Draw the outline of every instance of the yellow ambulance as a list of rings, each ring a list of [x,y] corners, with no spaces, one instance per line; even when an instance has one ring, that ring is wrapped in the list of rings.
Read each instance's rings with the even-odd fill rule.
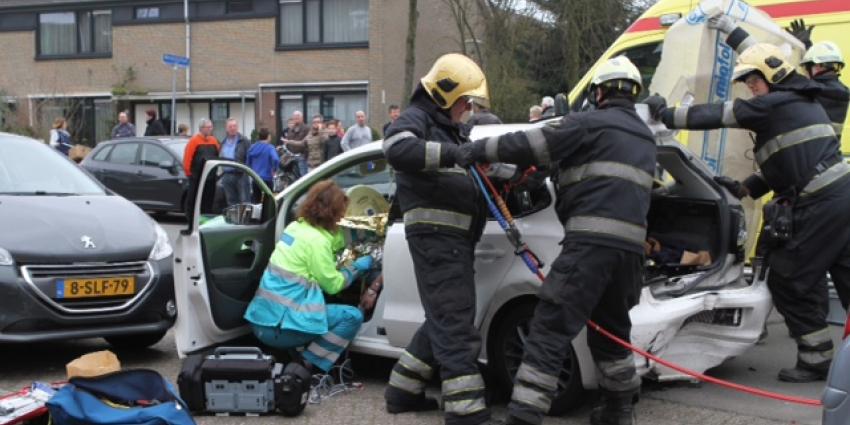
[[[626,55],[636,64],[643,74],[644,86],[647,88],[661,59],[662,45],[667,29],[679,20],[686,18],[691,11],[698,6],[700,0],[660,0],[639,17],[607,50],[571,91],[569,95],[569,102],[574,110],[579,109],[586,95],[591,76],[598,65],[611,57]],[[846,58],[850,53],[850,0],[747,0],[748,5],[758,8],[770,15],[776,23],[784,28],[793,20],[803,18],[806,24],[815,26],[812,35],[812,42],[829,40],[838,44]],[[842,152],[846,155],[850,154],[850,137],[844,136],[842,142]],[[846,69],[840,79],[850,87],[850,68]],[[843,135],[850,135],[850,118],[844,122]],[[682,132],[680,136],[681,142],[687,145],[688,132]],[[642,96],[646,96],[649,90],[645,90]]]

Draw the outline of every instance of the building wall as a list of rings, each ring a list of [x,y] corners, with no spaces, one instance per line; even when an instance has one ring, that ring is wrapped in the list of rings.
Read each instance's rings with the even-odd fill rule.
[[[271,17],[218,21],[192,22],[192,49],[191,92],[242,91],[257,94],[256,123],[272,128],[277,127],[277,96],[273,90],[258,93],[260,84],[324,83],[346,81],[367,81],[370,124],[379,129],[387,119],[386,108],[391,104],[402,104],[410,93],[403,93],[405,48],[407,29],[408,2],[401,0],[370,0],[369,48],[324,49],[276,51],[276,18]],[[36,60],[36,30],[0,32],[0,91],[17,98],[32,95],[60,96],[88,94],[107,95],[125,79],[131,67],[136,79],[127,85],[130,90],[144,92],[171,92],[172,70],[160,62],[162,55],[168,53],[183,55],[185,51],[185,31],[183,23],[149,23],[136,25],[117,25],[113,27],[113,52],[111,58],[95,59]],[[443,0],[419,0],[420,13],[417,37],[415,80],[424,75],[436,58],[445,53],[460,50],[455,22]],[[177,91],[186,91],[184,71],[180,70],[177,79]],[[193,125],[199,117],[198,111],[193,110],[191,116]]]

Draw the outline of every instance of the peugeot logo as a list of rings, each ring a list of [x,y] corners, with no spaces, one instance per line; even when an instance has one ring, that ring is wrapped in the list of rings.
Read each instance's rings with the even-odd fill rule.
[[[91,237],[86,235],[81,236],[81,241],[83,244],[83,248],[86,249],[93,249],[97,248]]]

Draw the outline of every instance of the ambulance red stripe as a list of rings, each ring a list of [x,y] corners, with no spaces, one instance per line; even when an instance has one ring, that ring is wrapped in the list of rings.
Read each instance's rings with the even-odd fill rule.
[[[767,13],[774,18],[801,17],[812,15],[835,13],[850,12],[850,0],[817,0],[813,1],[805,1],[790,3],[760,6],[759,8]],[[662,30],[663,28],[658,17],[652,17],[636,20],[626,31],[627,33]]]

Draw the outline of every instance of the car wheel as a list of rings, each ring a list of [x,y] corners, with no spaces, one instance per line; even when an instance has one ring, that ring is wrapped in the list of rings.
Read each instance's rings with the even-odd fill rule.
[[[526,338],[529,332],[530,321],[533,315],[536,303],[524,303],[513,308],[500,320],[495,331],[492,335],[489,354],[492,376],[498,383],[498,388],[504,389],[503,397],[509,398],[513,385],[513,379],[521,363],[524,352]],[[581,405],[584,391],[581,381],[579,365],[574,351],[571,346],[561,372],[556,395],[553,400],[548,414],[554,416],[560,416]]]
[[[131,335],[113,336],[104,338],[109,344],[117,350],[133,350],[146,348],[156,344],[165,336],[166,331],[151,333]]]

